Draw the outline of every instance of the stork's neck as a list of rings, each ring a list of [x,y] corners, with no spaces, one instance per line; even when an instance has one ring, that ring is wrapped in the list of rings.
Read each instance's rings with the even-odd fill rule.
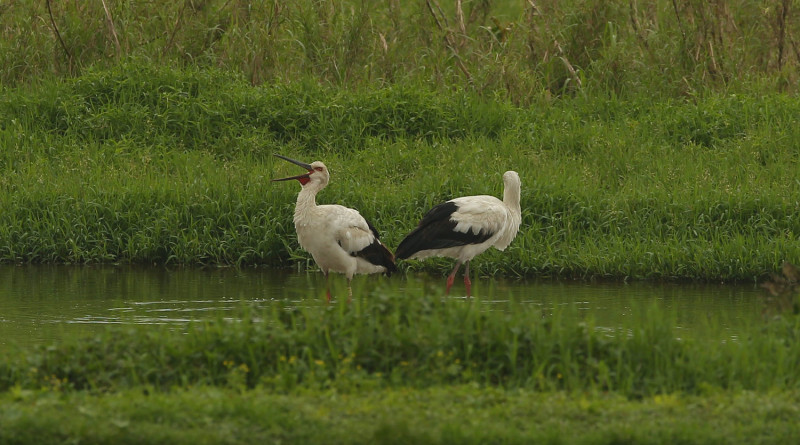
[[[308,219],[309,215],[316,207],[315,197],[319,190],[313,187],[305,186],[300,192],[297,197],[294,218],[294,223]]]
[[[507,207],[517,214],[517,215],[521,215],[520,198],[521,189],[519,183],[507,185],[504,189],[504,194],[503,201]]]

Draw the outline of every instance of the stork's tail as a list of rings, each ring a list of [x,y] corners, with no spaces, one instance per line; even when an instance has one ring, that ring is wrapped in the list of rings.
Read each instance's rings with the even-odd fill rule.
[[[385,274],[390,277],[392,273],[398,271],[394,260],[394,256],[388,248],[387,248],[376,238],[373,243],[357,253],[357,256],[362,258],[374,265],[378,266],[382,266],[386,269]]]

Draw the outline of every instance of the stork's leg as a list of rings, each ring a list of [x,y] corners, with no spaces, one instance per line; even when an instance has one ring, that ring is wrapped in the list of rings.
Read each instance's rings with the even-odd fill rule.
[[[348,303],[350,303],[352,299],[353,293],[352,294],[351,280],[353,279],[349,278],[347,279],[348,287]]]
[[[326,281],[326,299],[329,304],[331,300],[331,295],[329,281],[329,274],[326,272],[324,272],[324,274]]]
[[[469,262],[468,260],[465,264],[464,282],[466,290],[467,297],[471,297],[471,282],[469,276]]]
[[[447,294],[449,294],[450,288],[452,287],[456,273],[460,267],[462,261],[458,260],[454,268],[447,278],[446,293]]]

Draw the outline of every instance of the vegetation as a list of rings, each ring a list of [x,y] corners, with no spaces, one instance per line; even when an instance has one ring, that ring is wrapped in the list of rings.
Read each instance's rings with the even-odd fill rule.
[[[754,280],[786,259],[800,257],[797,176],[798,102],[784,95],[712,97],[691,102],[576,97],[535,108],[520,108],[506,102],[488,101],[468,92],[441,92],[407,84],[353,91],[307,83],[252,87],[236,76],[213,70],[157,68],[128,62],[109,70],[89,71],[69,81],[52,81],[40,88],[8,90],[0,102],[0,137],[7,149],[0,155],[0,260],[10,262],[280,265],[309,261],[294,240],[291,213],[297,185],[268,183],[291,167],[273,162],[274,151],[306,160],[324,159],[333,173],[332,183],[318,200],[354,206],[376,225],[392,248],[430,206],[451,197],[468,194],[501,194],[501,172],[514,168],[523,180],[521,233],[506,253],[491,252],[476,259],[474,269],[484,273],[586,277],[683,278],[715,280]],[[430,262],[425,267],[441,268],[441,263]]]
[[[296,188],[267,182],[288,167],[273,164],[272,152],[328,163],[334,180],[319,200],[355,206],[383,232],[386,243],[393,248],[432,204],[462,194],[500,193],[500,174],[507,169],[518,169],[523,181],[523,227],[508,254],[490,253],[476,260],[473,269],[485,274],[664,279],[755,280],[798,256],[797,153],[797,102],[791,95],[796,78],[795,17],[789,3],[661,1],[653,3],[596,1],[493,3],[480,0],[443,5],[434,0],[405,3],[274,1],[255,4],[216,0],[135,5],[105,1],[85,3],[19,2],[3,6],[0,80],[4,84],[0,105],[0,262],[30,262],[261,265],[310,264],[293,240],[290,210]],[[407,266],[441,269],[439,261]]]
[[[187,0],[183,2],[53,1],[0,4],[0,262],[222,265],[314,268],[309,256],[296,245],[291,217],[297,185],[268,183],[294,167],[273,160],[272,153],[327,163],[333,180],[318,200],[359,208],[393,248],[431,205],[461,194],[500,194],[502,171],[516,169],[523,180],[521,233],[506,252],[490,251],[474,260],[472,269],[483,275],[760,281],[785,261],[800,258],[797,97],[800,27],[792,2],[661,0],[655,2],[589,0],[412,2]],[[677,339],[669,315],[643,306],[644,320],[608,333],[594,328],[591,318],[537,313],[510,302],[506,311],[480,311],[478,302],[443,301],[439,295],[402,295],[390,284],[348,304],[244,311],[236,323],[222,320],[185,329],[124,329],[0,356],[0,443],[39,443],[73,441],[158,442],[486,442],[670,443],[789,443],[797,441],[798,359],[796,278],[787,276],[768,285],[779,319],[744,331],[732,342],[713,335]],[[445,261],[403,262],[405,269],[446,270]]]
[[[518,104],[539,103],[543,98],[587,92],[591,95],[690,97],[712,90],[722,92],[757,89],[796,92],[800,59],[797,46],[800,19],[790,1],[729,1],[663,0],[653,1],[553,0],[498,2],[475,0],[448,2],[433,0],[370,2],[347,0],[319,0],[283,1],[203,0],[133,4],[117,0],[93,2],[47,2],[14,2],[3,5],[0,38],[0,81],[9,86],[54,76],[78,76],[88,67],[108,67],[133,56],[153,65],[213,67],[241,74],[250,84],[259,85],[308,77],[338,86],[384,86],[399,82],[426,83],[442,89],[466,88],[488,97],[496,95]]]
[[[8,352],[0,364],[0,395],[4,400],[0,424],[0,441],[33,443],[81,438],[100,441],[152,437],[154,441],[215,441],[246,442],[256,438],[300,443],[329,434],[351,444],[417,439],[427,442],[502,440],[514,443],[547,438],[557,444],[576,438],[589,443],[615,443],[623,438],[634,443],[668,443],[678,439],[693,443],[746,443],[756,439],[772,443],[798,437],[793,413],[798,391],[798,319],[790,314],[767,325],[743,328],[734,342],[706,335],[676,337],[671,317],[645,304],[634,310],[648,315],[610,332],[595,329],[590,319],[576,323],[577,314],[541,313],[539,309],[510,301],[502,310],[483,311],[480,300],[462,301],[422,295],[402,295],[393,289],[376,289],[373,294],[354,299],[351,304],[318,304],[288,309],[278,302],[256,312],[243,308],[240,316],[193,324],[181,331],[166,327],[116,328],[93,337],[61,341],[58,346]],[[584,431],[573,437],[572,428]]]
[[[3,442],[47,444],[74,441],[93,443],[164,443],[177,444],[268,443],[423,444],[543,443],[554,444],[751,444],[780,444],[796,442],[799,435],[796,423],[798,393],[715,393],[703,397],[666,394],[634,402],[611,394],[586,394],[542,393],[526,390],[510,391],[466,386],[423,389],[407,388],[345,394],[332,391],[284,395],[258,389],[245,392],[213,387],[199,387],[167,393],[131,390],[100,397],[87,393],[13,392],[0,395],[0,438]]]
[[[734,343],[719,335],[719,328],[676,336],[674,319],[654,305],[638,304],[631,310],[644,316],[616,328],[595,329],[591,319],[568,313],[542,313],[542,309],[512,301],[486,311],[479,300],[462,302],[437,296],[405,295],[388,285],[347,304],[327,304],[322,301],[305,307],[286,307],[280,302],[255,311],[245,309],[241,315],[214,322],[190,324],[182,333],[170,328],[142,327],[116,330],[90,338],[66,339],[56,348],[43,347],[23,354],[25,360],[0,362],[0,390],[41,388],[56,385],[78,390],[115,391],[143,386],[158,390],[199,385],[269,388],[279,392],[334,389],[346,392],[364,388],[472,384],[549,391],[610,391],[624,397],[638,398],[671,393],[701,394],[710,390],[787,390],[800,388],[800,377],[796,372],[800,358],[800,344],[793,339],[800,328],[793,316],[766,325],[741,328]]]

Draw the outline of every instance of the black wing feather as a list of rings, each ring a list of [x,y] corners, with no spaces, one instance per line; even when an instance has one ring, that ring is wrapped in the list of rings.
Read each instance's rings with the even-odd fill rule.
[[[369,221],[365,219],[366,223],[376,239],[372,243],[363,249],[352,254],[352,256],[362,258],[375,265],[386,267],[386,275],[390,277],[392,273],[398,271],[394,261],[394,257],[389,249],[384,246],[379,240],[379,234],[377,230]]]
[[[416,228],[409,233],[401,242],[396,251],[396,259],[406,259],[420,251],[462,246],[472,244],[479,244],[490,238],[494,234],[481,232],[476,234],[471,231],[466,233],[454,231],[457,223],[451,220],[451,215],[458,210],[458,205],[450,200],[434,207],[426,213]]]
[[[390,277],[392,273],[398,271],[394,261],[394,257],[390,251],[381,243],[377,239],[365,248],[353,254],[353,256],[362,258],[375,265],[382,266],[386,268],[385,274]]]

